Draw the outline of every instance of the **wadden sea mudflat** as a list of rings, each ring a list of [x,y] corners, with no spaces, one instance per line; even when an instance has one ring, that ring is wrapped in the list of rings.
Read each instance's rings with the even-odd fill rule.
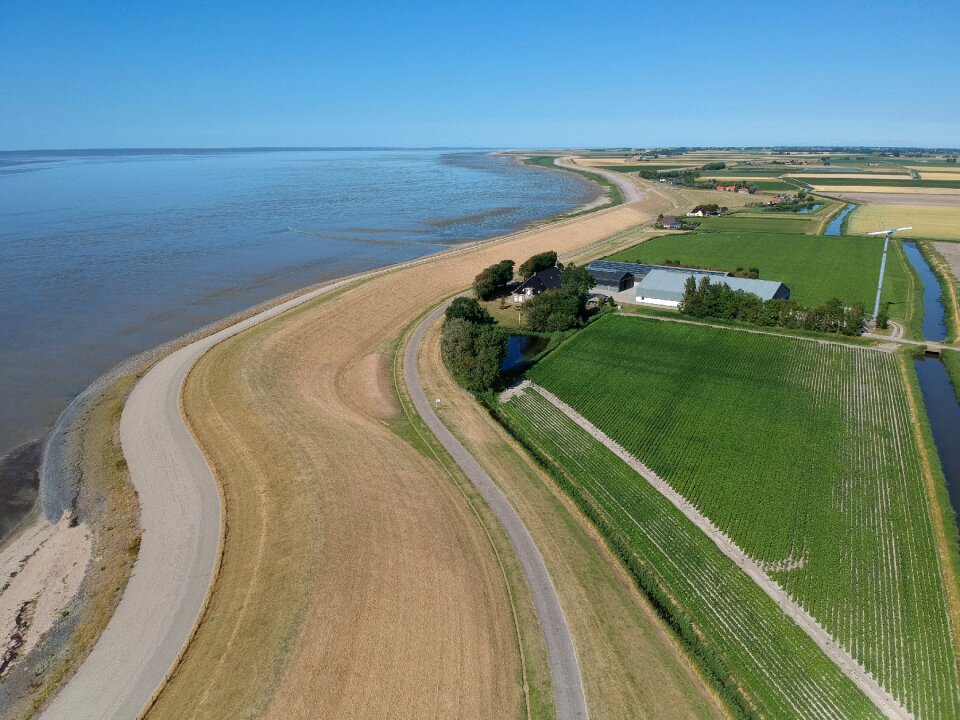
[[[152,711],[151,717],[183,717],[184,708],[192,708],[192,717],[229,717],[251,712],[280,717],[307,716],[317,707],[336,717],[451,715],[481,718],[523,716],[515,632],[501,575],[484,535],[443,473],[366,410],[365,388],[380,375],[354,371],[364,358],[376,353],[425,308],[467,285],[480,269],[507,256],[519,260],[546,248],[564,253],[656,216],[664,204],[659,198],[512,237],[369,280],[284,315],[221,344],[200,361],[188,379],[183,398],[185,412],[223,490],[226,513],[223,563],[207,612],[183,660]]]

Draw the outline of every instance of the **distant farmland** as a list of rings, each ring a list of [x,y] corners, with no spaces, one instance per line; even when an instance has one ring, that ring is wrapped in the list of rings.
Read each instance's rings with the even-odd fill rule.
[[[630,262],[661,263],[672,260],[703,267],[732,270],[738,267],[758,267],[762,278],[782,281],[791,289],[791,298],[805,305],[820,304],[833,297],[838,297],[846,303],[862,302],[871,308],[876,287],[883,245],[883,238],[824,237],[780,232],[714,232],[710,231],[658,237],[613,255],[607,259]],[[888,261],[884,295],[886,299],[901,303],[907,303],[906,271],[895,253]],[[722,223],[729,222],[734,225],[741,220],[732,217],[719,219],[710,229],[723,227]],[[766,227],[794,221],[771,219],[756,220]]]
[[[902,392],[897,357],[877,351],[672,323],[613,317],[585,329],[529,372],[531,380],[551,390],[654,470],[750,554],[901,702],[920,718],[955,717],[960,713],[960,687],[934,533],[909,408]],[[776,630],[757,599],[718,565],[706,569],[707,559],[678,528],[664,529],[642,478],[609,468],[612,462],[552,417],[534,419],[535,407],[510,411],[596,502],[642,560],[652,566],[720,648],[731,669],[776,717],[791,717],[772,686],[794,701],[808,703],[807,691],[826,697],[828,690],[790,688],[783,675],[802,674],[815,686],[823,677],[811,669],[821,663],[782,628]],[[671,561],[698,573],[715,573],[726,592],[704,599],[704,583],[685,584],[687,571],[670,565]],[[736,637],[748,628],[758,636],[752,661],[736,648]],[[779,670],[765,680],[759,668],[798,657],[812,667]],[[649,519],[635,528],[624,513]],[[858,718],[865,713],[848,709],[838,714]],[[821,715],[809,705],[796,715]],[[710,617],[736,612],[738,620]],[[664,533],[655,543],[649,532]]]

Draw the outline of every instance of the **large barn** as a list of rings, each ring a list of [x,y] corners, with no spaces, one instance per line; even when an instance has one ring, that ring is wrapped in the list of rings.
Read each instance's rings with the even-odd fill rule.
[[[734,290],[742,290],[758,296],[761,300],[780,299],[789,299],[790,291],[786,285],[777,281],[743,278],[704,272],[689,270],[678,272],[679,268],[672,268],[668,270],[657,268],[649,272],[636,286],[636,299],[638,303],[670,307],[678,307],[682,301],[687,280],[691,276],[699,283],[702,277],[709,277],[712,283],[724,283]]]

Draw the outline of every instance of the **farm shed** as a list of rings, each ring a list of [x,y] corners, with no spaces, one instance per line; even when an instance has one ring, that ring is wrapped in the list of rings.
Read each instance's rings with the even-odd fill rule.
[[[734,290],[741,290],[757,295],[761,300],[780,299],[788,299],[790,294],[789,288],[781,282],[769,280],[762,280],[734,277],[696,271],[677,272],[678,269],[665,269],[657,268],[650,271],[636,287],[636,298],[639,303],[670,307],[678,307],[682,300],[687,279],[692,276],[699,283],[702,277],[709,277],[712,283],[724,283]]]
[[[605,269],[592,268],[588,266],[588,271],[594,279],[595,283],[592,291],[596,293],[617,293],[632,287],[634,283],[634,276],[631,272],[623,270]]]
[[[514,303],[522,303],[534,296],[538,295],[546,290],[558,290],[561,286],[561,272],[558,267],[554,267],[535,273],[512,291],[512,299]]]

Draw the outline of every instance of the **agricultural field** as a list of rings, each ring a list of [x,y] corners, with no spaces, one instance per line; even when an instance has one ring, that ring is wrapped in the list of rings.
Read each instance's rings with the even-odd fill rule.
[[[819,177],[812,180],[811,184],[818,186],[849,186],[853,184],[864,187],[869,186],[875,186],[895,188],[912,188],[921,190],[932,188],[946,188],[955,189],[960,188],[960,180],[913,180],[906,178],[899,180],[878,179],[865,174],[854,181],[840,177]]]
[[[702,190],[690,188],[676,187],[673,191],[685,200],[691,207],[701,204],[716,204],[730,208],[740,208],[758,201],[757,196],[712,190]]]
[[[913,226],[911,230],[901,232],[902,236],[942,239],[960,239],[960,206],[904,205],[865,204],[860,206],[848,217],[847,234],[862,234],[884,228]]]
[[[902,386],[898,356],[873,349],[625,317],[609,317],[586,328],[529,371],[529,377],[563,399],[657,473],[748,553],[918,718],[945,718],[960,715],[960,682],[922,461],[914,439],[913,420]],[[643,479],[618,478],[600,487],[623,512],[647,512]],[[663,538],[674,561],[688,563],[687,552],[674,537]],[[732,652],[724,645],[724,655],[734,667],[743,667]],[[748,597],[733,601],[740,607],[756,601]],[[601,472],[593,482],[604,483]]]
[[[700,230],[712,232],[763,232],[816,234],[824,216],[819,211],[815,213],[779,213],[759,211],[754,213],[749,207],[740,212],[735,212],[722,216],[711,216],[694,220],[700,223]]]
[[[696,232],[658,237],[610,256],[609,260],[662,264],[671,259],[697,266],[729,270],[739,267],[758,267],[762,279],[775,279],[785,283],[791,289],[791,298],[805,305],[818,305],[836,296],[847,303],[862,302],[872,308],[881,258],[883,238],[828,237],[779,232]],[[884,298],[898,304],[892,310],[893,316],[909,302],[906,270],[895,254],[888,259]],[[765,223],[782,222],[775,220],[761,220]],[[735,217],[721,220],[736,221]]]
[[[500,406],[499,416],[515,434],[552,466],[567,491],[604,531],[608,541],[627,563],[635,578],[713,680],[723,698],[743,716],[745,704],[762,717],[785,719],[831,717],[858,718],[880,717],[879,712],[762,590],[712,543],[702,532],[638,474],[536,392],[529,389]]]

